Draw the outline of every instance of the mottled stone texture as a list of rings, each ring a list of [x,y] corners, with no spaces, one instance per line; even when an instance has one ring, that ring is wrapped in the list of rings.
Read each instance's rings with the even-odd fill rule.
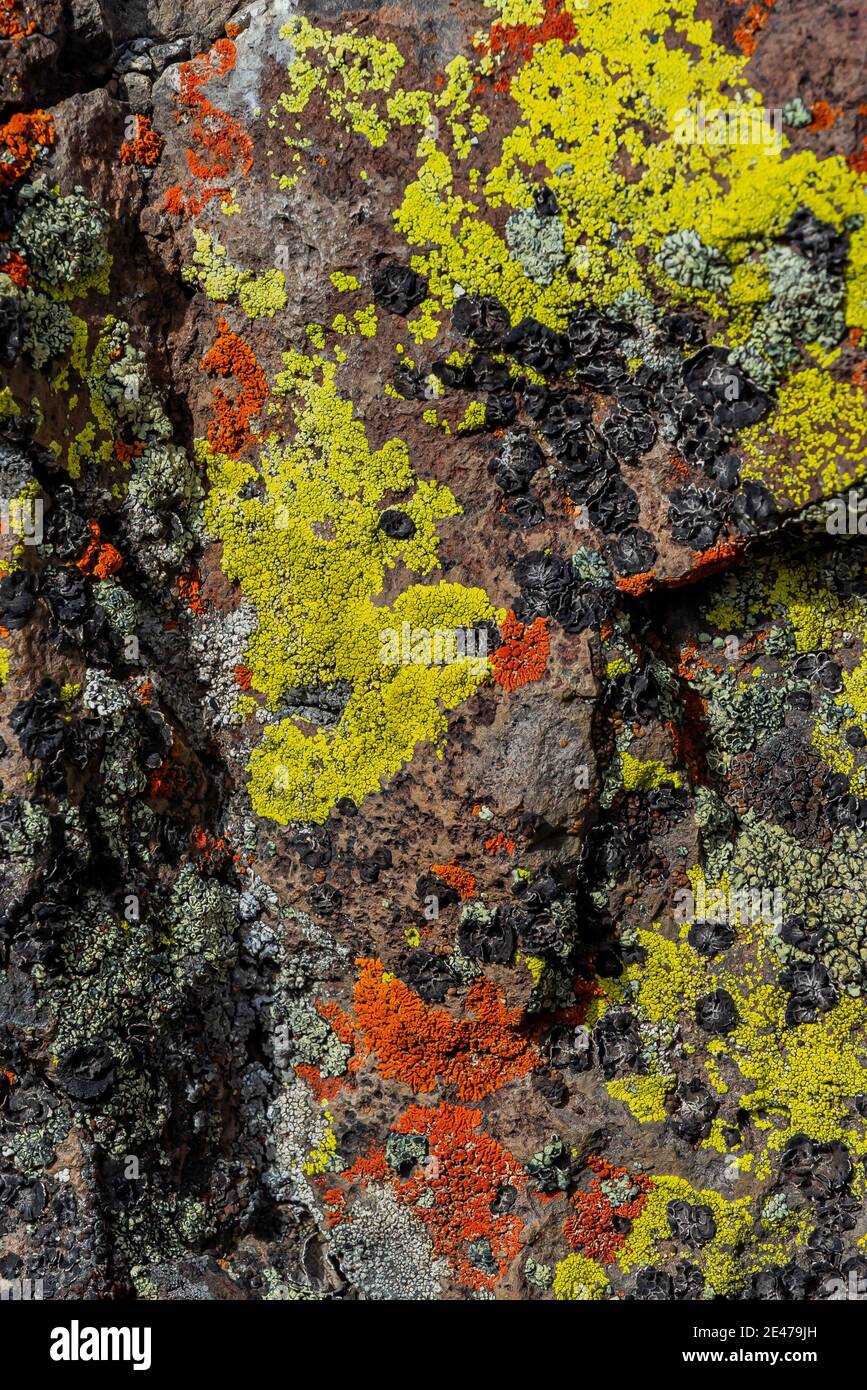
[[[865,160],[864,11],[857,5],[676,0],[643,0],[630,49],[628,6],[592,0],[387,5],[356,12],[341,0],[208,3],[11,0],[0,13],[0,355],[0,481],[3,498],[0,664],[0,1278],[40,1280],[53,1298],[396,1299],[826,1298],[863,1273],[867,928],[867,589],[861,481],[867,455],[864,265],[857,211]],[[759,197],[748,169],[729,167],[719,187],[749,190],[710,231],[714,165],[673,166],[670,197],[653,154],[681,47],[692,63],[743,59],[723,97],[794,113]],[[593,109],[596,43],[636,105],[607,145],[612,187],[591,206],[569,179],[583,156],[549,124]],[[438,664],[430,643],[457,631],[481,665]],[[612,302],[626,247],[637,246],[629,292]],[[738,349],[769,342],[767,375]],[[454,250],[461,217],[488,229]],[[517,166],[484,186],[513,140]],[[416,179],[435,202],[414,224]],[[683,87],[710,109],[713,86]],[[399,656],[375,656],[393,632]]]

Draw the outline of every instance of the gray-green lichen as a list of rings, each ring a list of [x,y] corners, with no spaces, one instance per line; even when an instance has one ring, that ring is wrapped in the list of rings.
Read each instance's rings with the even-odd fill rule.
[[[71,312],[66,304],[53,301],[45,295],[27,286],[18,292],[22,326],[22,346],[34,367],[41,370],[49,363],[66,355],[70,349],[73,334]]]
[[[507,221],[505,231],[506,241],[513,256],[518,260],[527,276],[538,284],[545,285],[550,284],[555,274],[566,264],[565,227],[558,216],[540,216],[535,208],[523,208],[512,214]]]
[[[107,241],[108,215],[76,188],[73,194],[62,195],[50,190],[43,181],[35,181],[19,190],[19,202],[23,208],[12,235],[10,244],[27,262],[36,280],[48,289],[61,290],[83,281],[90,282],[104,270],[108,257]]]
[[[663,240],[657,258],[660,267],[670,278],[683,286],[705,290],[718,294],[724,292],[731,282],[731,270],[724,256],[718,249],[706,246],[694,229],[685,228],[668,234]]]
[[[338,1224],[332,1232],[331,1241],[343,1269],[355,1281],[365,1297],[374,1300],[412,1301],[436,1299],[446,1270],[443,1262],[434,1258],[427,1230],[408,1207],[400,1202],[389,1186],[370,1187],[353,1204],[351,1221]]]
[[[829,351],[839,343],[845,332],[845,286],[841,278],[833,276],[790,247],[774,246],[767,251],[766,261],[771,298],[759,311],[756,322],[746,343],[731,352],[731,360],[762,386],[771,388],[782,374],[799,360],[801,346],[815,343],[825,351]]]
[[[782,109],[782,117],[784,124],[791,128],[801,128],[812,123],[813,116],[810,110],[799,95],[786,102]]]
[[[315,1065],[323,1076],[334,1077],[344,1075],[352,1049],[340,1042],[330,1025],[307,1000],[292,1000],[287,1002],[285,1024],[287,1049],[292,1066],[301,1063]]]

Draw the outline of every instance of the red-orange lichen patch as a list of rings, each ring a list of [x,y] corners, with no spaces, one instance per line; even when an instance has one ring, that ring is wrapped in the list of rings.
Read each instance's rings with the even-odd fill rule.
[[[306,1082],[315,1098],[321,1102],[331,1102],[335,1100],[340,1091],[344,1081],[343,1077],[323,1077],[317,1067],[311,1064],[302,1063],[295,1066],[295,1073]]]
[[[633,1176],[624,1168],[617,1168],[600,1157],[589,1157],[587,1166],[595,1173],[589,1191],[576,1191],[569,1200],[574,1212],[564,1220],[563,1233],[570,1248],[604,1264],[613,1263],[626,1238],[631,1224],[637,1219],[644,1207],[651,1184],[649,1179],[641,1175]],[[612,1185],[627,1179],[631,1194],[626,1201],[614,1201],[611,1194]],[[602,1185],[609,1184],[608,1193]],[[621,1222],[620,1230],[615,1222]]]
[[[440,879],[457,892],[462,900],[469,900],[475,896],[476,888],[475,879],[472,873],[458,864],[455,860],[445,864],[432,864],[431,869]]]
[[[546,668],[550,644],[549,619],[540,616],[527,626],[517,619],[513,611],[509,610],[502,628],[503,643],[492,656],[493,679],[507,691],[512,691],[526,684],[540,679]]]
[[[460,1100],[477,1100],[533,1070],[539,1058],[527,1034],[521,1030],[522,1011],[507,1009],[492,982],[482,978],[473,983],[466,998],[467,1017],[455,1020],[445,1009],[429,1006],[402,981],[386,973],[380,959],[360,959],[357,963],[361,972],[355,988],[356,1019],[368,1050],[377,1054],[381,1076],[397,1078],[420,1092],[432,1092],[439,1081],[454,1087]]]
[[[114,452],[116,460],[121,463],[128,463],[134,458],[139,458],[144,454],[143,445],[137,440],[131,443],[127,443],[121,440],[116,440]]]
[[[494,84],[496,92],[508,91],[512,80],[519,67],[531,57],[536,47],[555,39],[567,44],[577,36],[577,30],[572,16],[565,7],[562,0],[546,0],[544,15],[537,25],[522,23],[509,25],[499,22],[492,24],[489,41],[480,40],[476,45],[477,50],[489,53],[499,60],[499,72]]]
[[[195,827],[192,836],[192,851],[198,865],[217,872],[229,865],[233,865],[239,874],[245,874],[249,865],[253,859],[252,855],[243,856],[236,850],[229,836],[215,836],[201,827]]]
[[[751,57],[757,49],[759,35],[767,23],[769,13],[759,4],[752,4],[734,34],[734,41],[744,54]]]
[[[692,582],[696,577],[708,575],[726,567],[733,561],[738,558],[745,548],[745,543],[742,539],[736,537],[728,539],[722,539],[713,546],[701,552],[695,552],[696,562],[688,574],[679,578],[673,582],[673,587]]]
[[[635,575],[627,576],[620,576],[615,578],[615,585],[622,592],[635,597],[641,596],[656,586],[657,582],[652,571],[646,571]]]
[[[665,589],[682,587],[695,581],[726,569],[743,551],[745,543],[741,538],[721,539],[717,544],[702,552],[694,552],[696,559],[694,564],[685,574],[667,578],[660,578],[650,571],[631,576],[622,576],[615,579],[615,585],[622,592],[632,596],[640,596],[655,588]]]
[[[54,126],[51,116],[42,110],[37,110],[31,113],[16,113],[4,124],[0,125],[0,186],[10,186],[25,174],[32,164],[39,149],[54,144]]]
[[[36,21],[32,19],[23,19],[21,12],[20,0],[0,0],[0,39],[4,39],[17,44],[24,38],[35,32],[36,28]]]
[[[435,1255],[446,1258],[463,1286],[473,1290],[492,1289],[508,1270],[519,1250],[523,1222],[516,1212],[496,1212],[495,1201],[502,1189],[509,1186],[520,1190],[526,1183],[526,1172],[509,1151],[481,1129],[481,1112],[444,1103],[432,1108],[412,1105],[392,1126],[395,1133],[416,1136],[427,1141],[427,1158],[404,1180],[390,1168],[383,1149],[374,1148],[341,1173],[336,1185],[325,1190],[324,1201],[329,1226],[352,1220],[351,1189],[389,1181],[398,1200],[410,1208],[429,1230]],[[497,1266],[495,1270],[479,1268],[473,1257],[473,1246],[481,1246]]]
[[[172,745],[161,766],[148,775],[148,792],[149,796],[172,800],[191,794],[193,790],[187,770],[182,762],[180,742],[173,730],[172,735]]]
[[[136,132],[133,139],[124,141],[119,152],[120,162],[124,164],[136,164],[150,168],[156,165],[161,155],[164,143],[162,137],[154,130],[150,119],[142,115],[135,114]]]
[[[858,174],[863,174],[867,173],[867,136],[862,139],[862,148],[848,155],[846,160],[848,167]]]
[[[222,378],[232,378],[240,384],[240,391],[232,400],[219,388],[215,388],[213,394],[214,418],[208,427],[208,438],[213,450],[234,455],[240,452],[250,440],[250,421],[261,408],[269,394],[267,379],[249,345],[238,335],[231,331],[225,319],[219,318],[218,323],[218,338],[200,362],[203,369]]]
[[[110,543],[101,540],[101,529],[97,520],[93,519],[88,522],[90,538],[82,555],[75,565],[84,573],[99,579],[104,579],[119,571],[123,563],[123,558],[118,550]]]
[[[208,602],[201,595],[201,580],[198,567],[194,565],[188,574],[183,574],[178,577],[178,589],[181,600],[196,616],[203,616],[207,610]]]
[[[685,461],[675,452],[671,451],[669,454],[669,462],[672,470],[678,478],[688,480],[689,476],[689,470]]]
[[[831,129],[843,114],[843,107],[832,107],[827,101],[818,101],[811,107],[812,122],[808,129],[814,131]]]
[[[352,1049],[352,1055],[348,1062],[347,1069],[350,1074],[356,1072],[367,1058],[368,1051],[350,1015],[335,1002],[315,1001],[315,1009],[329,1024],[340,1042]]]
[[[177,213],[185,211],[195,216],[215,197],[226,200],[232,191],[224,181],[231,176],[246,175],[252,166],[253,140],[228,113],[215,105],[204,93],[203,88],[214,79],[224,76],[235,67],[236,49],[231,37],[217,40],[208,52],[200,53],[180,66],[178,105],[196,116],[192,131],[194,145],[186,150],[187,165],[192,177],[185,194],[178,184],[168,190],[164,203],[166,211]],[[197,191],[189,193],[194,181],[199,185]]]
[[[333,1101],[345,1084],[352,1084],[354,1076],[366,1058],[367,1051],[356,1029],[351,1016],[336,1003],[314,1000],[314,1006],[319,1015],[328,1022],[339,1041],[351,1049],[345,1074],[335,1077],[323,1077],[316,1065],[300,1064],[295,1066],[295,1073],[306,1082],[318,1100]]]
[[[428,1142],[428,1160],[406,1181],[396,1183],[396,1193],[428,1227],[436,1254],[446,1256],[460,1281],[470,1289],[491,1289],[504,1274],[519,1251],[523,1223],[516,1213],[493,1214],[492,1206],[502,1186],[522,1187],[527,1179],[523,1169],[511,1153],[480,1129],[481,1112],[443,1103],[432,1109],[412,1105],[392,1127],[398,1133],[424,1136]],[[485,1273],[470,1260],[470,1245],[485,1240],[497,1265],[496,1273]]]
[[[6,261],[0,264],[0,273],[6,274],[19,288],[24,288],[28,285],[30,274],[29,269],[22,257],[16,252],[12,252]]]
[[[491,838],[485,841],[485,849],[490,854],[505,853],[510,856],[513,855],[516,847],[515,841],[509,838],[501,831]]]
[[[167,189],[162,206],[162,210],[174,215],[180,215],[184,210],[184,197],[183,192],[179,185],[172,185]]]

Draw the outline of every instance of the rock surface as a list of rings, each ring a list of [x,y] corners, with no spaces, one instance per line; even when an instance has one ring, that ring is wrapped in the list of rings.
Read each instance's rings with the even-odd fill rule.
[[[330,0],[236,4],[15,1],[0,7],[0,495],[0,779],[0,1280],[42,1280],[48,1297],[128,1300],[833,1298],[852,1271],[864,1278],[865,1029],[867,790],[867,423],[864,24],[860,7],[677,0],[510,0],[353,8]]]

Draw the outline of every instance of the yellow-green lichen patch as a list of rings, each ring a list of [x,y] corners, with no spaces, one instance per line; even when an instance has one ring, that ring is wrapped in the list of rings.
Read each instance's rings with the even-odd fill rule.
[[[681,781],[679,771],[667,769],[662,760],[641,760],[634,757],[627,752],[620,754],[622,785],[626,791],[647,791],[667,785],[679,787]]]
[[[667,1114],[665,1102],[676,1081],[675,1074],[664,1074],[649,1076],[637,1076],[606,1082],[606,1089],[611,1097],[628,1105],[634,1116],[642,1123],[665,1121]]]
[[[414,127],[421,137],[393,220],[431,293],[408,328],[418,343],[434,336],[458,292],[496,294],[514,322],[527,315],[561,328],[571,307],[588,300],[604,307],[630,291],[705,307],[716,319],[716,343],[733,348],[760,377],[784,387],[777,411],[747,435],[748,475],[763,480],[780,499],[795,505],[840,485],[839,457],[846,457],[845,478],[861,476],[867,459],[863,393],[831,379],[827,369],[846,329],[867,327],[867,207],[861,182],[842,160],[792,150],[744,76],[746,59],[715,42],[709,24],[695,18],[695,0],[565,0],[564,15],[573,17],[577,40],[541,39],[505,81],[516,121],[499,142],[471,143],[486,126],[484,82],[500,72],[488,34],[476,35],[474,59],[457,58],[445,67],[445,81],[438,93],[396,86],[404,61],[393,44],[352,34],[337,34],[294,19],[283,32],[295,47],[286,92],[274,109],[302,116],[316,93],[342,131],[357,131],[379,147],[399,127]],[[849,239],[845,276],[832,288],[822,280],[826,317],[805,315],[779,291],[789,264],[777,241],[801,206]],[[737,138],[693,138],[688,130],[700,109],[740,132]],[[557,198],[557,216],[536,221],[531,196],[542,179]],[[539,16],[539,6],[519,0],[500,7],[505,15]],[[504,234],[493,229],[491,212],[501,206],[509,213]],[[805,352],[821,365],[798,370]]]
[[[771,487],[778,499],[800,508],[816,496],[832,494],[861,478],[867,471],[867,396],[863,389],[833,380],[828,374],[816,367],[797,373],[782,386],[773,415],[741,435],[748,455],[742,476],[763,481]]]
[[[238,268],[229,261],[226,248],[201,228],[193,228],[195,247],[191,265],[183,270],[182,275],[185,280],[199,285],[210,299],[220,303],[228,302],[236,297],[245,314],[250,318],[273,317],[285,307],[288,300],[283,272],[277,268],[257,273]]]
[[[763,1140],[755,1171],[766,1179],[788,1138],[799,1132],[821,1141],[842,1137],[859,1152],[867,1151],[867,1122],[853,1114],[850,1101],[859,1092],[867,1055],[864,1032],[867,1012],[861,1000],[846,997],[816,1021],[792,1027],[786,1021],[787,994],[776,984],[766,982],[767,967],[775,961],[770,942],[771,923],[744,919],[733,910],[738,942],[750,965],[702,955],[687,940],[689,924],[684,922],[675,941],[658,925],[636,934],[646,956],[642,964],[628,965],[623,996],[646,1029],[648,1077],[618,1078],[608,1092],[626,1103],[640,1121],[663,1118],[648,1081],[656,1079],[660,1100],[669,1083],[664,1052],[680,1027],[693,1015],[698,999],[722,988],[732,997],[737,1013],[737,1025],[723,1037],[710,1039],[695,1057],[703,1066],[705,1081],[720,1095],[730,1089],[719,1068],[724,1061],[728,1075],[739,1076],[737,1106],[751,1117]],[[716,890],[705,885],[699,869],[691,873],[694,895],[712,907],[717,897],[737,907],[737,898],[724,880]]]
[[[603,1267],[597,1262],[578,1253],[572,1253],[557,1264],[552,1287],[556,1299],[562,1301],[597,1301],[605,1298],[610,1291],[608,1278]]]
[[[421,577],[437,568],[437,522],[461,511],[452,493],[440,484],[415,478],[404,442],[392,438],[379,450],[371,450],[363,425],[334,388],[335,365],[287,354],[281,389],[292,389],[297,431],[291,445],[272,438],[262,448],[258,465],[215,455],[210,462],[212,488],[206,507],[207,528],[223,542],[223,566],[255,607],[259,621],[246,657],[254,688],[264,693],[272,710],[315,688],[343,689],[346,703],[334,725],[306,730],[291,716],[272,724],[251,759],[251,794],[256,811],[279,821],[324,819],[337,799],[346,795],[359,802],[412,757],[419,741],[440,742],[447,728],[446,712],[470,696],[487,674],[487,661],[474,656],[435,663],[424,656],[422,635],[462,631],[497,615],[483,590],[450,583],[410,585],[390,606],[377,603],[386,572],[398,563]],[[385,498],[397,495],[415,530],[409,540],[392,540],[378,525]],[[262,495],[247,497],[248,484],[260,479]]]
[[[736,1293],[746,1280],[740,1257],[741,1248],[750,1236],[754,1223],[748,1198],[729,1200],[711,1189],[696,1190],[684,1179],[673,1176],[657,1176],[651,1179],[651,1190],[618,1255],[618,1264],[624,1272],[653,1263],[660,1243],[672,1237],[668,1209],[669,1203],[677,1200],[710,1207],[716,1229],[712,1240],[695,1253],[695,1260],[712,1290],[720,1297]]]

